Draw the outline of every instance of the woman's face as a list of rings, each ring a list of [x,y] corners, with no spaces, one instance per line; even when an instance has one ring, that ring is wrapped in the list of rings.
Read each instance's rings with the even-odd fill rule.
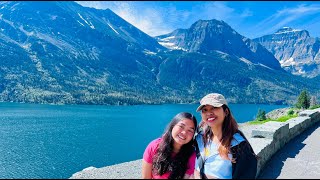
[[[195,131],[195,126],[192,120],[188,119],[184,119],[180,121],[173,127],[172,132],[171,134],[176,144],[182,145],[186,144],[191,141],[194,135]]]
[[[203,107],[201,112],[202,120],[210,126],[210,127],[217,126],[221,125],[222,127],[222,124],[225,118],[226,114],[222,107],[216,107],[209,105],[207,105]]]

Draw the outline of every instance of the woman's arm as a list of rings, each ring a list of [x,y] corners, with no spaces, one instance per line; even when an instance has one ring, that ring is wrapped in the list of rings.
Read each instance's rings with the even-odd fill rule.
[[[194,173],[194,179],[201,179],[200,176],[199,170],[198,172],[195,168]]]
[[[142,179],[151,179],[152,177],[152,164],[148,163],[144,160],[142,160]]]
[[[244,141],[239,144],[236,150],[234,156],[236,159],[236,163],[234,163],[232,164],[233,172],[233,178],[236,179],[255,179],[256,177],[255,178],[257,171],[257,158],[250,144],[246,141]]]
[[[190,174],[185,174],[183,178],[184,179],[194,179],[194,175],[193,174],[189,175]]]

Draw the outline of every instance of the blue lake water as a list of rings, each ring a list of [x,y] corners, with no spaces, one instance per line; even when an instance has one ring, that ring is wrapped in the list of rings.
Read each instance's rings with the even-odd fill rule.
[[[176,114],[183,111],[193,113],[197,118],[200,123],[200,114],[194,111],[199,104],[184,105],[182,104],[122,106],[69,105],[49,105],[6,103],[0,103],[0,178],[70,178],[72,174],[91,166],[97,167],[97,168],[133,160],[141,159],[145,148],[150,141],[160,136],[163,132],[167,124],[172,118]],[[250,121],[254,118],[257,113],[259,108],[268,112],[274,109],[288,107],[281,105],[234,104],[230,104],[230,108],[238,123]]]

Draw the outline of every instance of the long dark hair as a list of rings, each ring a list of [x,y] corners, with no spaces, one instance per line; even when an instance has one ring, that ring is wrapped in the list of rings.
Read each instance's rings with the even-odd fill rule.
[[[231,160],[233,162],[235,162],[235,159],[229,159],[228,154],[230,152],[230,148],[231,142],[235,133],[239,131],[238,125],[231,112],[229,107],[227,105],[223,105],[222,107],[226,114],[225,118],[222,125],[222,137],[220,140],[221,144],[218,149],[218,151],[221,157]],[[199,128],[203,130],[203,137],[204,145],[206,145],[207,144],[209,140],[211,140],[214,135],[211,129],[207,124],[202,121],[199,126]]]
[[[169,178],[170,179],[182,179],[187,169],[189,158],[194,151],[193,143],[194,139],[187,143],[183,145],[178,153],[172,158],[174,140],[171,133],[174,126],[182,120],[187,119],[192,120],[196,129],[197,125],[197,121],[195,117],[190,113],[185,112],[181,112],[176,115],[171,121],[168,125],[163,135],[157,151],[153,159],[152,168],[152,172],[156,174],[162,175],[169,171],[171,172]]]

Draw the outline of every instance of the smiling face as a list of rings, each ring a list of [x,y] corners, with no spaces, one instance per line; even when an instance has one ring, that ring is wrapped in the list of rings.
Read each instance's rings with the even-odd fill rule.
[[[225,110],[224,112],[223,107],[216,107],[209,105],[205,105],[202,109],[201,113],[202,119],[204,122],[208,124],[208,126],[212,127],[217,126],[222,126],[224,120],[226,115]]]
[[[186,144],[191,141],[194,135],[195,131],[195,126],[192,120],[188,119],[183,119],[180,121],[173,127],[172,132],[171,134],[175,142],[174,141],[175,145],[173,146],[179,145],[177,146],[181,146],[185,144]]]

